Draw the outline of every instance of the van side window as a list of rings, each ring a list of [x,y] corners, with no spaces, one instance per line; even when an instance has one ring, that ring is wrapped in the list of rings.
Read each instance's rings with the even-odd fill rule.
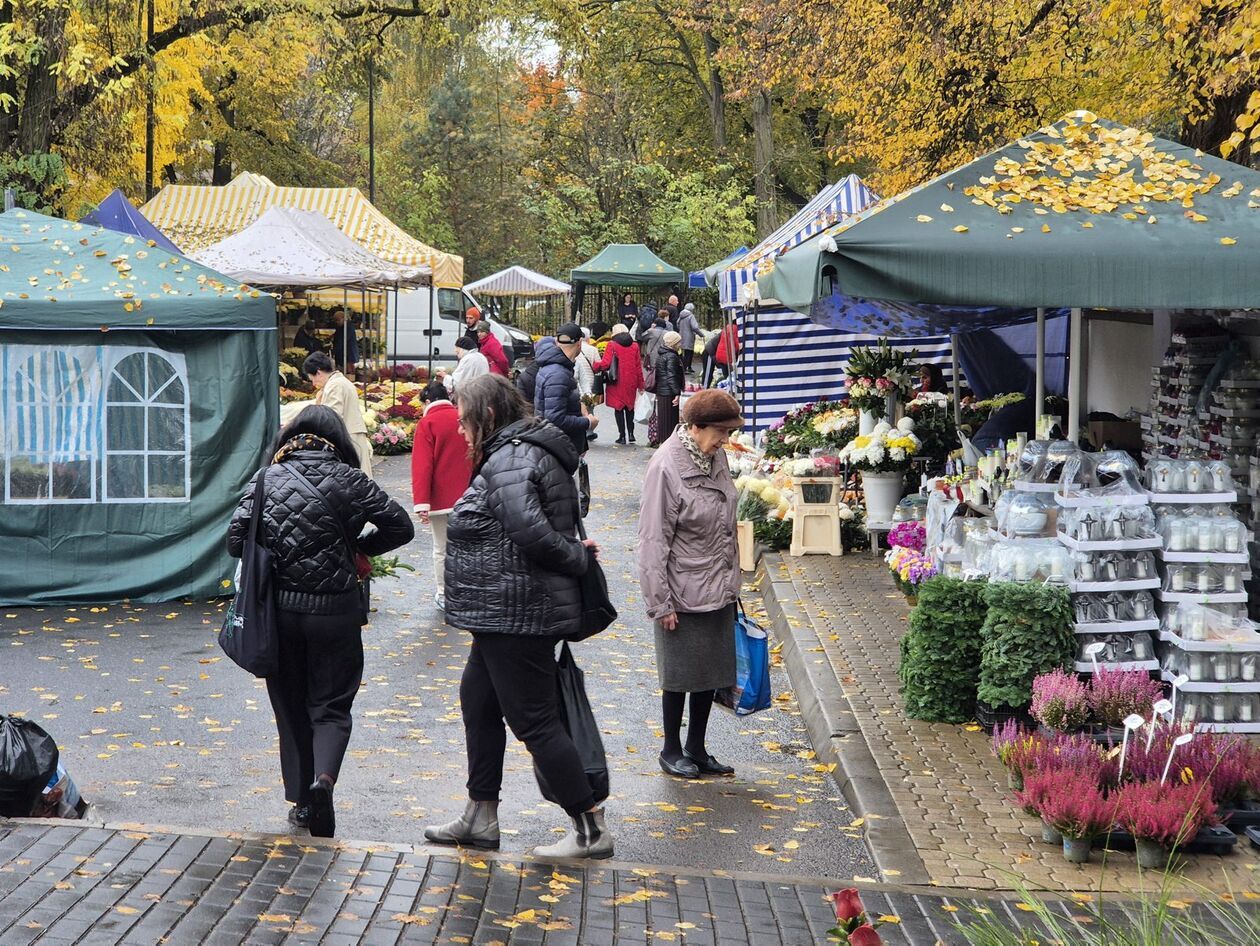
[[[437,292],[439,312],[441,318],[459,322],[463,322],[466,308],[464,304],[465,299],[461,290],[452,288],[439,288]]]

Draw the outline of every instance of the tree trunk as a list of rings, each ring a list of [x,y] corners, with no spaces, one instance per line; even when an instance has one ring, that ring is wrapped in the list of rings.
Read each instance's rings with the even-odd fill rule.
[[[213,144],[212,171],[212,185],[222,185],[229,183],[232,178],[233,168],[229,145],[226,139],[232,130],[236,128],[234,107],[220,100],[216,106],[223,121],[229,130],[221,139],[216,138]],[[230,94],[229,85],[237,80],[234,69],[218,91],[218,96]]]
[[[725,94],[724,80],[717,62],[719,44],[711,32],[705,32],[703,36],[709,67],[709,107],[715,151],[719,158],[725,158],[728,143],[726,127]]]
[[[40,47],[36,60],[31,64],[22,100],[17,133],[17,152],[23,155],[49,153],[53,134],[53,115],[57,100],[57,75],[52,69],[62,60],[67,43],[65,30],[69,4],[51,3],[37,5],[33,28]]]
[[[1221,144],[1235,132],[1237,118],[1245,112],[1248,99],[1256,87],[1247,85],[1226,96],[1212,98],[1210,112],[1197,122],[1185,121],[1182,127],[1181,140],[1186,146],[1219,156]],[[1251,139],[1246,137],[1227,159],[1249,168],[1254,150]]]
[[[775,202],[776,186],[774,167],[774,147],[772,121],[772,99],[769,91],[763,90],[756,93],[751,100],[751,118],[754,134],[754,190],[757,203],[757,234],[760,239],[768,236],[778,225]]]

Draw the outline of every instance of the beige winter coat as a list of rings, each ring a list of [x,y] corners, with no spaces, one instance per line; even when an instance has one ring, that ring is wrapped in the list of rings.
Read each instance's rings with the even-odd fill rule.
[[[658,619],[672,612],[697,613],[717,610],[737,600],[741,583],[735,525],[737,496],[723,450],[717,452],[709,476],[702,473],[677,436],[669,436],[650,462],[645,475],[640,512],[638,558],[641,587],[649,618]]]
[[[328,406],[339,414],[344,422],[359,455],[361,469],[370,477],[372,476],[372,447],[368,434],[361,401],[354,384],[339,371],[335,371],[316,396],[315,403]]]

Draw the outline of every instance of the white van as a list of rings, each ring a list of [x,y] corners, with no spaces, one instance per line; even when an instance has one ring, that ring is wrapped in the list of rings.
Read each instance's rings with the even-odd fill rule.
[[[470,307],[482,308],[471,294],[462,289],[430,287],[387,294],[388,313],[386,345],[387,361],[393,364],[407,363],[427,366],[430,370],[437,365],[455,363],[455,341],[466,332],[465,312]],[[510,361],[532,356],[533,346],[530,336],[521,330],[504,325],[485,314],[483,309],[483,316],[502,345]]]

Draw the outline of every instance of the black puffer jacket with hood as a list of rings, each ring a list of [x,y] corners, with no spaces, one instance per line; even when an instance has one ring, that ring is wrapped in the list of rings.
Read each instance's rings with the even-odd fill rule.
[[[449,516],[445,575],[446,621],[452,626],[476,633],[497,633],[563,637],[576,633],[582,612],[578,578],[587,570],[587,552],[576,535],[578,500],[573,477],[579,457],[568,436],[552,424],[534,416],[511,423],[493,434],[483,448],[484,458],[469,487]]]
[[[539,366],[536,378],[533,401],[536,415],[549,421],[568,436],[578,454],[585,453],[588,446],[587,435],[590,429],[590,421],[581,413],[581,403],[574,372],[574,363],[551,337],[545,337],[536,344],[536,359]]]
[[[344,534],[357,538],[357,551],[367,555],[379,555],[404,545],[415,536],[411,516],[363,472],[340,461],[330,444],[326,449],[298,449],[259,472],[266,474],[264,513],[264,543],[275,555],[277,606],[284,610],[313,614],[337,614],[353,612],[358,606],[357,571]],[[230,522],[227,544],[232,557],[241,555],[252,512],[256,472]],[[317,503],[294,479],[303,475],[324,500]],[[376,527],[360,536],[367,524]]]

